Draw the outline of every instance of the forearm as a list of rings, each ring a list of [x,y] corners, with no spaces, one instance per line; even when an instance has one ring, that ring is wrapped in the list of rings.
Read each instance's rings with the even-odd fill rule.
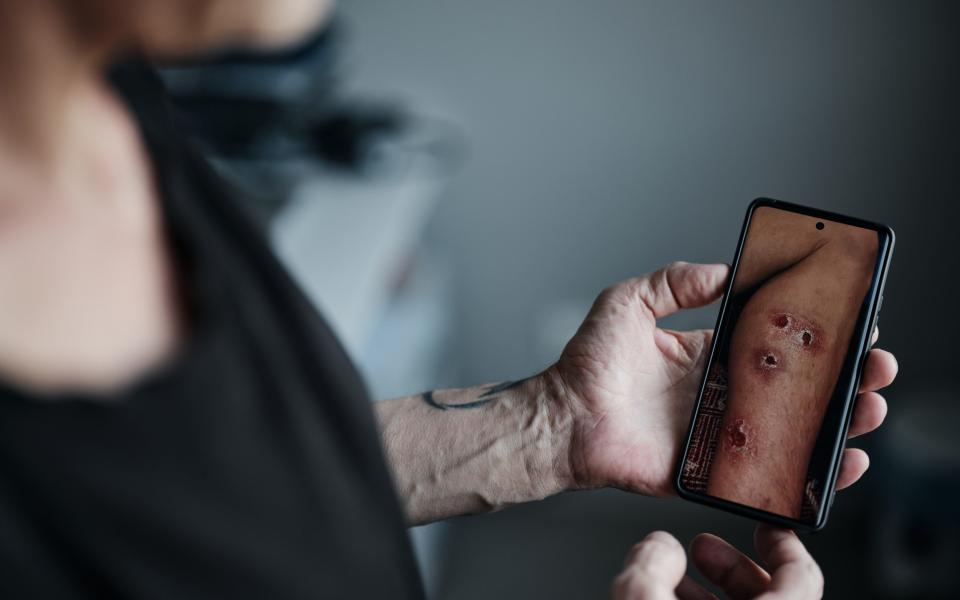
[[[569,454],[571,418],[557,401],[545,378],[535,377],[516,383],[456,390],[437,391],[381,402],[375,406],[386,454],[410,524],[421,524],[458,515],[488,512],[513,504],[541,499],[566,489],[570,483]]]
[[[786,389],[774,404],[742,395],[735,395],[732,390],[728,398],[727,413],[723,419],[709,480],[707,491],[711,495],[771,512],[796,518],[800,516],[808,466],[814,440],[802,430],[807,429],[807,420],[820,420],[820,415],[797,415],[790,403],[801,404],[805,398]]]
[[[766,282],[747,302],[737,321],[730,344],[729,381],[727,406],[708,488],[709,494],[793,517],[800,516],[809,460],[847,350],[861,300],[866,292],[868,267],[839,246],[829,245]],[[840,299],[827,303],[823,297]]]

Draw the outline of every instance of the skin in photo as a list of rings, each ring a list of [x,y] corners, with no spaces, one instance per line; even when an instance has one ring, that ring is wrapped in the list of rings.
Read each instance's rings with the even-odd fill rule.
[[[824,223],[812,217],[771,207],[760,207],[754,212],[746,238],[739,271],[733,285],[730,309],[737,319],[728,340],[722,340],[717,368],[725,368],[728,381],[725,412],[721,423],[706,493],[726,500],[796,519],[800,518],[807,484],[808,468],[822,422],[849,349],[850,340],[873,275],[878,249],[877,232],[835,222]]]

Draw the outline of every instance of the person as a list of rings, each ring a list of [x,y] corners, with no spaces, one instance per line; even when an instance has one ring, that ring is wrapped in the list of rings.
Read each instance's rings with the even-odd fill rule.
[[[370,405],[356,373],[331,333],[278,263],[226,188],[174,129],[158,81],[141,57],[180,56],[226,43],[286,44],[317,25],[330,9],[323,0],[0,0],[0,424],[0,594],[8,598],[270,597],[416,598],[423,595],[403,526],[492,510],[570,490],[609,486],[666,497],[712,332],[658,329],[657,318],[718,299],[728,267],[677,263],[606,289],[554,366],[523,381],[459,390],[435,391]],[[708,579],[743,597],[816,597],[822,584],[815,565],[793,533],[761,528],[756,539],[766,571],[713,537],[697,538],[692,559]],[[705,592],[683,576],[684,553],[674,540],[659,532],[639,544],[613,590],[616,598],[689,597]],[[887,405],[875,391],[892,382],[897,364],[889,352],[871,350],[850,435],[866,433],[881,425]],[[838,485],[845,488],[861,477],[869,464],[863,451],[845,452]]]

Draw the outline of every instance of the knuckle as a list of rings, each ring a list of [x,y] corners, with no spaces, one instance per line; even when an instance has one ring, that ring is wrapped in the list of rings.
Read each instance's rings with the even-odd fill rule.
[[[622,299],[629,296],[630,282],[621,282],[607,287],[601,293],[599,297],[600,301],[606,303],[622,302]]]
[[[598,303],[608,306],[614,306],[629,309],[637,305],[646,306],[647,302],[652,296],[652,287],[649,278],[645,276],[631,279],[617,283],[606,288],[602,291],[598,299]]]
[[[699,270],[691,268],[691,264],[683,261],[674,261],[662,270],[662,277],[664,284],[672,287],[674,283],[679,279],[688,279],[692,271],[695,275],[695,279],[699,281],[703,278]]]
[[[646,277],[638,280],[635,285],[633,290],[634,292],[633,297],[645,304],[651,304],[654,302],[657,289],[657,283],[660,279],[660,275],[653,277]]]
[[[669,271],[676,270],[684,268],[691,263],[684,261],[673,261],[667,265],[666,270]]]
[[[688,271],[688,284],[695,296],[700,297],[704,297],[710,292],[713,287],[713,278],[709,270],[700,268],[702,269],[692,269]]]
[[[658,283],[663,277],[660,271],[652,274],[634,279],[630,283],[628,290],[628,295],[631,301],[645,307],[650,307],[655,303]]]

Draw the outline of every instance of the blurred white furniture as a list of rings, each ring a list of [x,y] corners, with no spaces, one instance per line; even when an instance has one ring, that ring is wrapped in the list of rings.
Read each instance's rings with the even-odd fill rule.
[[[411,393],[434,387],[442,377],[451,311],[451,283],[446,263],[420,243],[425,228],[445,186],[447,172],[443,164],[428,153],[398,151],[387,155],[372,173],[361,174],[309,168],[293,185],[290,198],[271,223],[271,238],[278,255],[333,327],[364,375],[375,400]],[[410,530],[428,592],[436,586],[438,561],[436,555],[443,527],[431,526]]]

